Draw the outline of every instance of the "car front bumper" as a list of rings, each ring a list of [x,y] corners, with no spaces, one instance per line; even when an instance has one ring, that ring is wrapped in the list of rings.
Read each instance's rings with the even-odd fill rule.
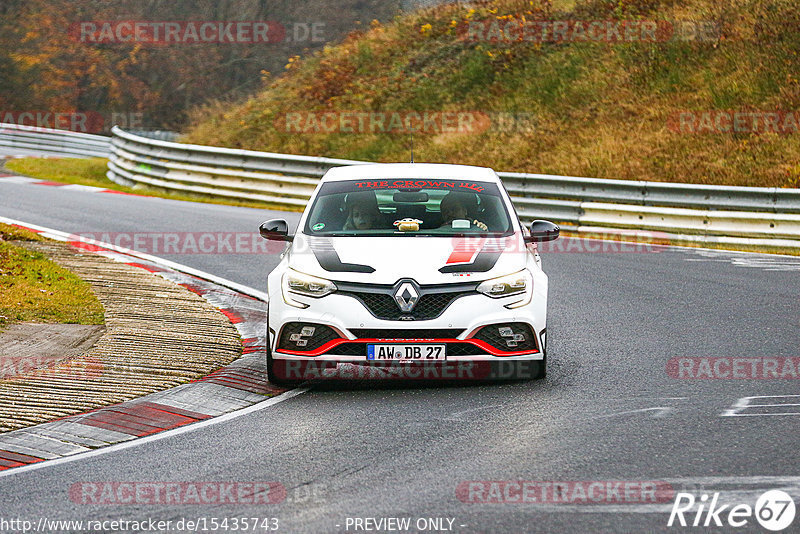
[[[493,299],[477,293],[458,298],[436,319],[407,321],[383,320],[376,317],[356,298],[335,293],[319,299],[297,299],[309,304],[308,308],[302,309],[286,304],[279,290],[270,294],[269,321],[269,344],[273,359],[292,361],[320,360],[343,363],[370,364],[375,362],[367,360],[367,344],[446,344],[446,361],[487,361],[542,360],[546,325],[546,297],[535,292],[530,303],[517,309],[507,309],[504,305],[514,299]],[[506,324],[526,324],[533,338],[525,350],[502,345],[503,339],[489,343],[481,332],[483,328],[491,329]],[[314,341],[314,335],[306,336],[306,347],[294,346],[284,338],[284,327],[297,323],[328,327],[332,331],[323,339]]]

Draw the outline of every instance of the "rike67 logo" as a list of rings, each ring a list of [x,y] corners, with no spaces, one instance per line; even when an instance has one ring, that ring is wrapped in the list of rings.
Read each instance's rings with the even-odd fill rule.
[[[677,494],[667,523],[669,527],[675,526],[688,527],[717,527],[728,526],[736,528],[748,526],[754,518],[761,527],[767,530],[775,532],[784,530],[792,524],[796,513],[796,509],[794,501],[788,493],[780,490],[770,490],[761,495],[756,501],[754,506],[745,503],[731,504],[719,504],[720,493],[716,492],[710,499],[708,494],[702,494],[698,500],[693,494],[681,492]]]

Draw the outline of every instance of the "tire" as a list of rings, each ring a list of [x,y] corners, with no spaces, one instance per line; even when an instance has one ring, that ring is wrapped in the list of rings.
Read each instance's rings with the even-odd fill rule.
[[[546,364],[547,362],[545,353],[543,360],[536,362],[538,365],[538,370],[532,375],[531,379],[535,380],[539,380],[546,377]]]
[[[287,379],[277,376],[275,369],[275,361],[272,356],[270,346],[269,326],[267,324],[266,333],[266,375],[268,382],[275,385],[285,387],[295,387],[303,383],[303,380],[291,379]]]

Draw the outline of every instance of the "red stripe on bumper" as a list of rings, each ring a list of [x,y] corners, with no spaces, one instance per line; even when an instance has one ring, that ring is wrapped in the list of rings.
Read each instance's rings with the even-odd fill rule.
[[[466,343],[474,345],[494,356],[512,356],[536,354],[540,352],[536,349],[527,351],[500,351],[482,340],[472,339],[459,340],[455,339],[357,339],[352,340],[340,338],[341,339],[331,340],[320,347],[312,351],[295,351],[284,349],[276,349],[276,353],[291,355],[308,356],[319,356],[343,343],[386,344],[455,343]]]

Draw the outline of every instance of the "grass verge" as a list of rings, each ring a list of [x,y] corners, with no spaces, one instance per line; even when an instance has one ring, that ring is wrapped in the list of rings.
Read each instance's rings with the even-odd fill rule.
[[[46,258],[43,254],[28,250],[11,242],[30,241],[42,241],[39,236],[28,231],[0,223],[0,331],[9,324],[19,322],[63,323],[82,324],[104,324],[104,310],[88,284],[69,271]]]
[[[91,158],[87,159],[75,158],[43,158],[30,157],[14,159],[6,162],[5,168],[12,172],[36,178],[68,184],[78,184],[118,190],[131,193],[131,189],[120,186],[110,181],[105,174],[107,170],[107,159],[101,158]]]

